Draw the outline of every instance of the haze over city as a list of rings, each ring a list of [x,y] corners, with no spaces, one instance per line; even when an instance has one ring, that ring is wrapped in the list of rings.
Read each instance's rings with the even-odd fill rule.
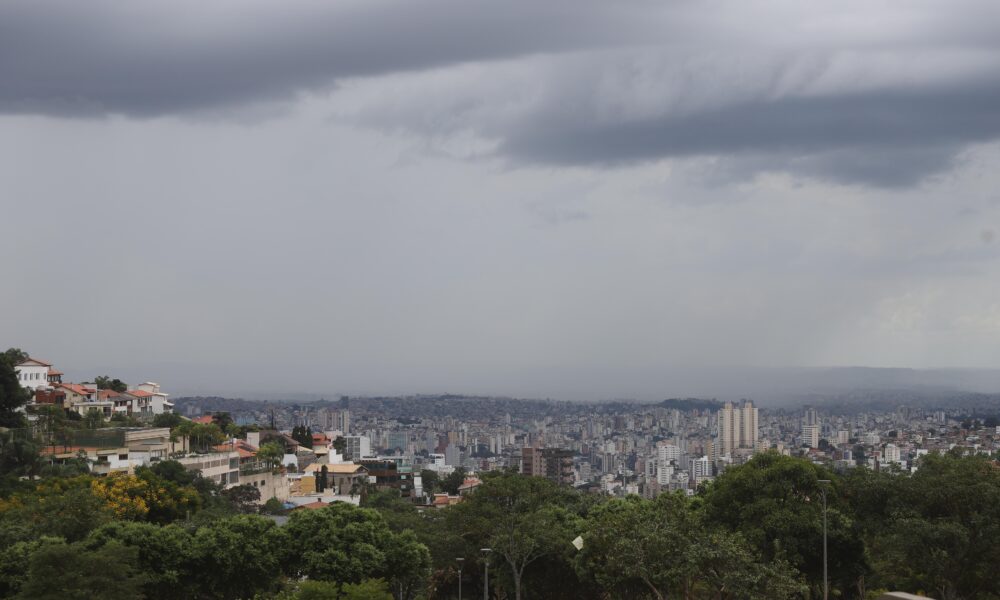
[[[0,250],[3,254],[0,339],[64,366],[74,382],[108,372],[134,382],[154,378],[181,393],[279,394],[460,392],[588,400],[679,395],[737,396],[827,386],[831,377],[853,386],[857,373],[783,369],[851,366],[982,369],[901,375],[906,385],[944,385],[996,392],[1000,336],[1000,37],[996,2],[714,2],[711,10],[677,2],[576,2],[350,2],[302,4],[294,11],[270,2],[211,3],[25,2],[0,5]]]

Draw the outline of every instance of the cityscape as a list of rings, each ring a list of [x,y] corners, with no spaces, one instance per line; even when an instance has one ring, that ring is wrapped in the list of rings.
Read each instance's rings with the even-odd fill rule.
[[[708,0],[210,0],[4,0],[0,2],[0,599],[54,600],[1000,600],[1000,3],[995,0]]]
[[[0,554],[0,583],[7,594],[39,598],[57,588],[35,578],[35,557],[45,556],[16,524],[26,518],[49,532],[45,502],[53,503],[46,481],[75,482],[77,492],[54,504],[59,511],[80,511],[82,532],[63,534],[65,540],[126,535],[93,556],[108,559],[125,545],[149,552],[147,533],[108,530],[106,521],[178,527],[196,536],[215,527],[249,527],[235,515],[254,515],[259,532],[280,546],[289,532],[317,526],[328,533],[306,541],[307,552],[361,552],[357,544],[401,544],[411,554],[401,563],[369,557],[359,569],[376,576],[325,584],[325,559],[288,558],[289,563],[231,568],[231,579],[215,590],[192,573],[184,579],[185,596],[239,598],[293,588],[300,597],[399,598],[450,598],[465,585],[481,586],[485,597],[585,597],[662,595],[678,583],[675,575],[657,574],[659,560],[630,550],[698,553],[736,544],[703,564],[695,560],[686,576],[692,597],[713,597],[730,584],[713,578],[710,563],[720,561],[739,578],[733,598],[812,597],[833,587],[842,596],[906,598],[904,593],[883,595],[878,581],[911,581],[949,595],[954,584],[953,561],[935,575],[902,576],[893,570],[913,560],[914,546],[883,548],[889,558],[867,558],[856,545],[880,547],[889,521],[909,529],[919,515],[893,516],[884,513],[910,489],[976,495],[971,504],[993,503],[1000,486],[1000,395],[912,391],[912,405],[897,404],[906,390],[872,390],[793,409],[759,407],[753,402],[678,397],[657,402],[577,402],[449,395],[342,397],[329,401],[251,401],[218,397],[173,397],[154,381],[133,385],[105,374],[81,383],[63,381],[65,373],[51,363],[13,347],[2,355],[3,404],[0,456],[7,499],[0,503],[0,530],[11,550]],[[731,539],[701,520],[790,498],[799,508],[769,506],[759,518],[807,519],[804,530],[772,525],[756,535],[816,537],[816,515],[809,488],[822,495],[823,577],[815,579],[815,551],[796,557],[766,545],[757,560],[740,516]],[[166,574],[136,575],[115,579],[110,597],[179,597],[175,588],[158,589]],[[835,494],[834,575],[827,574],[827,493]],[[528,566],[536,560],[563,571],[563,589],[553,589]],[[681,542],[657,530],[657,523],[695,518]],[[348,533],[363,513],[380,533],[363,543]],[[959,525],[932,502],[923,527],[944,517],[950,528]],[[223,548],[210,544],[191,566],[209,564]],[[620,575],[620,560],[642,560],[635,576]],[[465,563],[483,563],[483,578],[462,571]],[[754,472],[766,478],[731,498]],[[486,576],[493,552],[497,554],[492,591]],[[971,516],[970,526],[992,528],[999,524]],[[240,554],[251,551],[239,529],[235,533]],[[589,543],[612,548],[613,555],[591,553]],[[848,524],[848,515],[870,527],[870,532]],[[339,579],[350,577],[340,566],[331,572]],[[877,587],[866,592],[868,576]]]

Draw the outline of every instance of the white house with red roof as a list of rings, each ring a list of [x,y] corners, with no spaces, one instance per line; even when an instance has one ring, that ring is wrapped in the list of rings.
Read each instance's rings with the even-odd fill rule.
[[[172,412],[173,403],[168,400],[168,394],[161,392],[159,384],[154,382],[145,382],[137,386],[136,391],[147,393],[147,401],[142,405],[149,408],[149,414],[160,414]]]
[[[117,400],[115,412],[121,412],[136,416],[150,416],[170,412],[173,406],[167,399],[167,394],[161,392],[159,384],[151,382],[145,382],[135,388],[123,392]]]
[[[42,360],[29,357],[15,366],[15,371],[21,386],[33,390],[40,387],[47,387],[50,385],[49,378],[49,373],[52,368],[52,364]]]

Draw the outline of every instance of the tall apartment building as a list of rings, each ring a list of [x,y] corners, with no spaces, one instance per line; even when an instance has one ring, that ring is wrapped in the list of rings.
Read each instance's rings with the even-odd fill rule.
[[[752,401],[744,400],[742,405],[738,407],[732,402],[726,402],[718,414],[719,453],[723,456],[732,456],[735,449],[741,448],[754,449],[759,436],[758,419],[758,409],[754,407]]]
[[[707,456],[691,460],[691,475],[695,482],[699,483],[704,480],[713,476],[713,465]]]
[[[802,425],[802,442],[809,445],[810,448],[817,448],[821,431],[821,427],[816,409],[810,406],[805,407]]]
[[[679,447],[675,445],[660,443],[657,447],[657,459],[661,464],[666,465],[672,462],[676,462],[680,460],[681,451]]]
[[[521,461],[521,473],[530,476],[544,476],[544,462],[542,458],[542,453],[541,449],[532,447],[523,447]]]
[[[820,426],[815,424],[810,425],[804,425],[802,429],[802,440],[804,444],[808,444],[810,448],[818,448],[820,436]]]
[[[899,447],[894,444],[890,443],[885,446],[883,454],[884,456],[884,462],[889,463],[901,463],[901,453]]]
[[[344,459],[348,461],[359,461],[362,457],[371,456],[371,441],[369,437],[365,436],[344,436],[345,445],[344,454]]]
[[[345,434],[349,433],[350,429],[350,411],[346,409],[323,408],[317,411],[317,417],[318,425],[325,431],[340,431]]]
[[[556,483],[570,485],[574,483],[575,479],[573,464],[574,451],[556,448],[545,448],[523,447],[522,452],[521,474],[545,477]]]

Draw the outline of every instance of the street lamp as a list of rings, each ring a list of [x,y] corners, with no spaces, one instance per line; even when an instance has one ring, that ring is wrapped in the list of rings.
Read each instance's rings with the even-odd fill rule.
[[[484,557],[484,581],[483,600],[489,600],[489,555],[492,550],[491,548],[482,548],[481,551]]]
[[[459,596],[458,600],[462,600],[462,566],[465,558],[456,558],[458,565],[458,569],[459,573],[458,578],[458,586]]]
[[[823,596],[824,600],[828,600],[828,585],[827,562],[827,485],[832,482],[829,480],[818,480],[818,484],[822,484],[820,489],[823,501]]]

